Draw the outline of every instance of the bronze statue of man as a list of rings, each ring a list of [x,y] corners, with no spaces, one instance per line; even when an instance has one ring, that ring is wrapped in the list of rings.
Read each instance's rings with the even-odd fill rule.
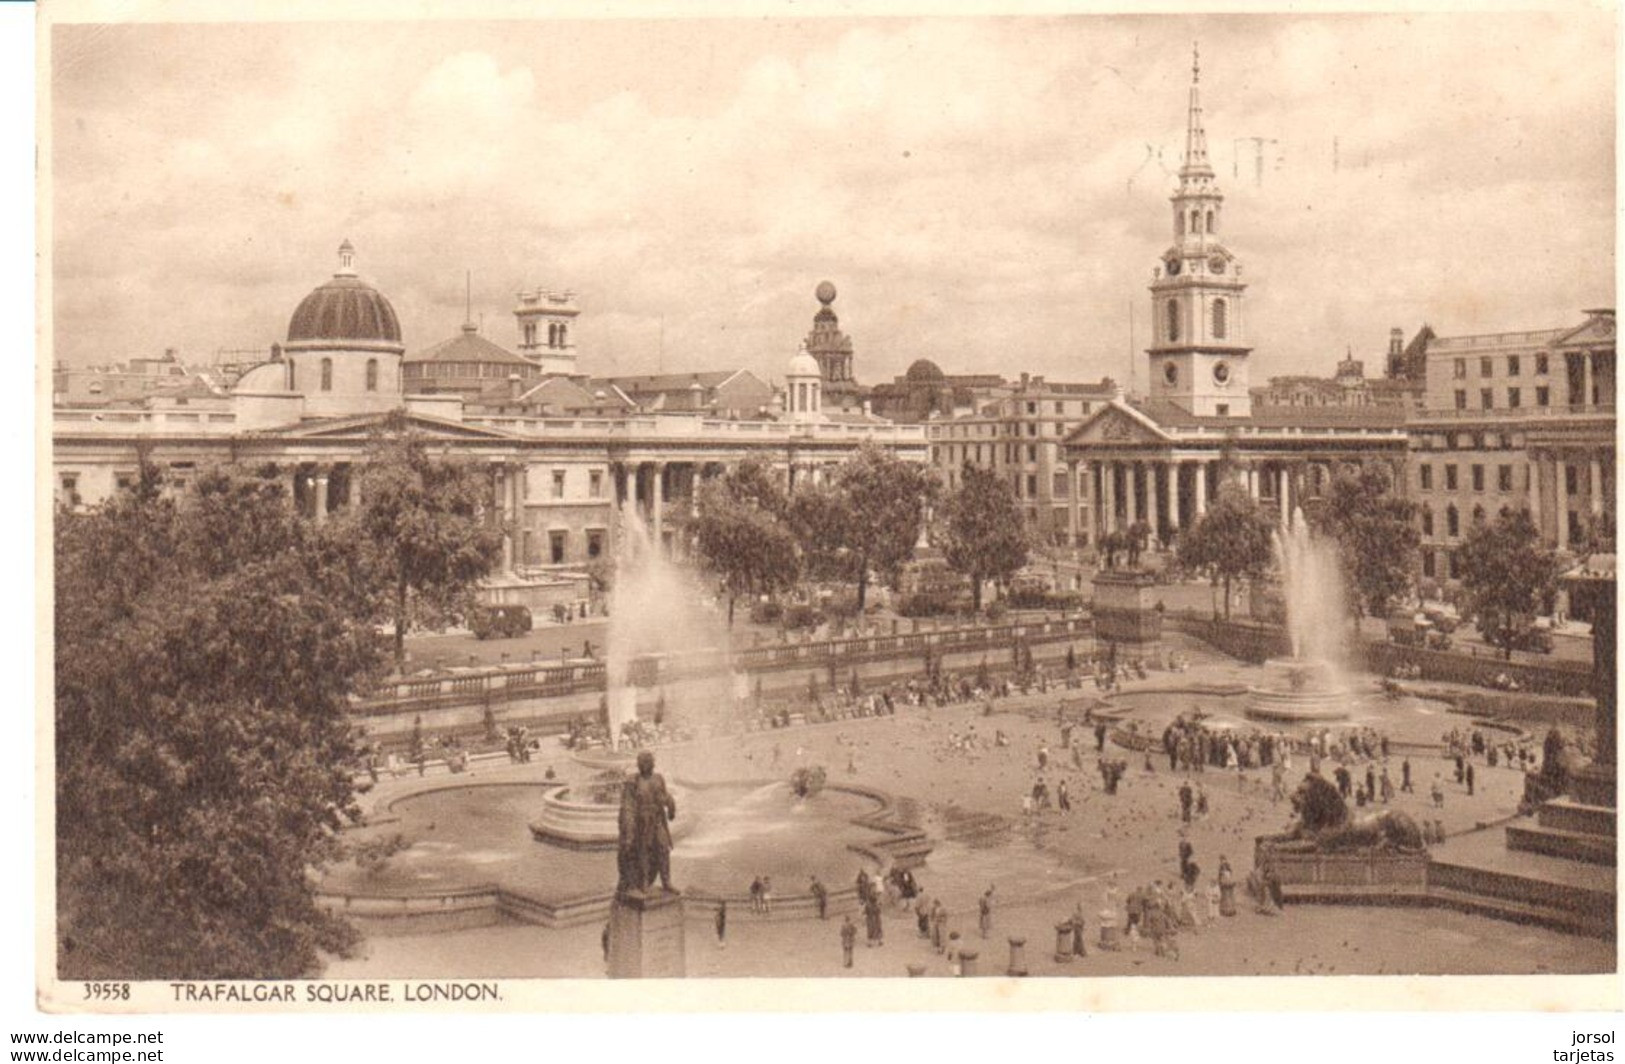
[[[628,778],[623,787],[619,817],[619,893],[642,893],[654,885],[657,878],[665,891],[673,891],[670,874],[670,852],[672,844],[668,821],[676,815],[675,803],[662,776],[654,772],[654,755],[644,750],[637,757],[637,775]]]

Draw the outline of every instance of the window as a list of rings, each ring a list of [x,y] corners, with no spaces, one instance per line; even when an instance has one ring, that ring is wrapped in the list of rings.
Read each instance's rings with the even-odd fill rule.
[[[1431,537],[1434,535],[1434,520],[1432,508],[1423,507],[1421,511],[1421,531],[1424,536]]]
[[[1513,491],[1513,467],[1509,464],[1500,464],[1497,469],[1497,489],[1503,493],[1509,493]]]
[[[1536,375],[1545,375],[1549,373],[1549,355],[1546,353],[1537,353],[1535,360],[1535,371]]]
[[[1473,464],[1471,467],[1471,474],[1472,490],[1476,492],[1483,492],[1485,484],[1485,467],[1481,464]]]
[[[1461,388],[1454,391],[1454,401],[1455,409],[1460,410],[1467,410],[1467,392]]]
[[[1455,379],[1461,380],[1466,378],[1467,374],[1466,360],[1462,358],[1456,358],[1453,363],[1453,375]]]
[[[1537,386],[1535,390],[1536,396],[1536,406],[1544,408],[1549,406],[1550,394],[1550,390],[1548,386]]]
[[[602,491],[603,473],[599,470],[591,470],[589,473],[589,497],[596,499],[601,497]]]
[[[1179,341],[1179,308],[1177,302],[1173,300],[1168,300],[1165,306],[1166,329],[1167,339],[1171,342]]]
[[[551,563],[556,565],[564,562],[565,558],[567,538],[567,532],[562,530],[554,530],[549,532],[549,539]]]
[[[1029,474],[1026,479],[1027,498],[1036,498],[1038,493],[1036,475]]]
[[[325,392],[332,390],[332,360],[329,358],[322,358],[320,365],[320,389]]]
[[[296,364],[291,358],[288,362],[287,384],[289,391],[297,391],[297,379]]]
[[[375,359],[369,359],[366,365],[365,378],[365,387],[368,392],[376,391],[378,387],[378,361]]]
[[[1065,498],[1070,495],[1068,474],[1063,471],[1058,471],[1053,474],[1052,485],[1052,498]]]
[[[1509,387],[1507,393],[1507,406],[1512,409],[1517,409],[1521,407],[1521,389],[1517,387]]]
[[[567,337],[567,324],[561,323],[558,327],[558,347],[564,347],[568,346]]]
[[[1493,376],[1493,359],[1489,357],[1481,357],[1480,362],[1480,376],[1483,378],[1488,378]]]
[[[1578,467],[1565,463],[1562,468],[1566,492],[1571,496],[1577,494],[1579,490],[1578,477]]]
[[[1037,446],[1029,444],[1027,448],[1027,461],[1031,463],[1038,461]]]
[[[1446,554],[1448,566],[1448,577],[1451,579],[1460,579],[1460,562],[1458,553],[1455,551],[1451,551]]]
[[[1064,415],[1064,401],[1054,401],[1054,411],[1056,415]]]
[[[1487,410],[1493,409],[1494,405],[1493,396],[1495,391],[1491,388],[1484,388],[1480,390],[1481,408]]]
[[[600,529],[587,529],[586,534],[586,552],[589,559],[599,558],[603,553],[605,531]]]
[[[1507,361],[1507,375],[1510,377],[1516,377],[1521,375],[1521,360],[1519,355],[1509,355]]]
[[[1087,401],[1081,403],[1081,414],[1087,415],[1091,410],[1091,403]]]
[[[1446,534],[1450,537],[1455,537],[1459,536],[1460,523],[1458,509],[1453,504],[1447,507],[1446,514]]]
[[[1026,405],[1026,413],[1029,415],[1036,415],[1037,411],[1037,403],[1030,401]]]
[[[1027,433],[1029,437],[1036,437],[1038,433],[1038,426],[1036,422],[1029,422],[1027,425]]]
[[[565,490],[566,474],[564,470],[554,470],[552,473],[552,499],[563,499],[565,496]]]
[[[1212,327],[1213,335],[1217,340],[1226,338],[1227,318],[1227,310],[1226,303],[1222,298],[1214,301],[1212,308]]]
[[[1216,233],[1216,216],[1214,210],[1208,210],[1206,216],[1206,229],[1209,234]]]
[[[1422,572],[1424,577],[1429,578],[1435,577],[1436,573],[1435,556],[1433,551],[1422,551]]]
[[[1230,412],[1228,404],[1216,404],[1216,416],[1223,417],[1228,417]]]
[[[1432,469],[1431,465],[1423,463],[1419,468],[1419,482],[1421,491],[1432,491]]]
[[[536,342],[536,323],[527,321],[524,325],[524,344],[527,346],[535,346]]]
[[[1448,491],[1454,491],[1458,489],[1457,465],[1453,464],[1447,464],[1444,466],[1445,480],[1445,489]]]

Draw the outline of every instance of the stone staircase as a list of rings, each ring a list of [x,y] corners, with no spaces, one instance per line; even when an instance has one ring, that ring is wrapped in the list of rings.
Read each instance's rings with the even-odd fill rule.
[[[1536,824],[1508,826],[1506,835],[1508,849],[1544,854],[1549,856],[1610,866],[1616,864],[1617,811],[1607,806],[1589,804],[1570,797],[1562,797],[1544,803],[1537,812]]]

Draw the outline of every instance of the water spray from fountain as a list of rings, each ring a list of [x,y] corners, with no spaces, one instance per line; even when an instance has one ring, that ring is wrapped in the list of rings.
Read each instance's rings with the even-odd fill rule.
[[[1312,721],[1342,719],[1349,715],[1349,693],[1342,668],[1348,621],[1343,592],[1343,579],[1336,544],[1313,535],[1300,510],[1293,510],[1291,525],[1272,534],[1274,549],[1281,575],[1290,657],[1265,662],[1265,683],[1249,688],[1247,713],[1252,718],[1282,721]]]

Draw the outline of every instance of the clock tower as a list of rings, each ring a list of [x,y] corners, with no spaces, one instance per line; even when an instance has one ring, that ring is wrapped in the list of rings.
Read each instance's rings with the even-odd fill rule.
[[[1148,351],[1151,398],[1168,401],[1198,416],[1243,417],[1250,415],[1248,359],[1250,349],[1245,342],[1241,265],[1219,240],[1223,201],[1207,152],[1199,94],[1199,55],[1193,53],[1193,79],[1189,94],[1187,144],[1177,189],[1171,197],[1174,242],[1163,255],[1151,285],[1153,342]]]

